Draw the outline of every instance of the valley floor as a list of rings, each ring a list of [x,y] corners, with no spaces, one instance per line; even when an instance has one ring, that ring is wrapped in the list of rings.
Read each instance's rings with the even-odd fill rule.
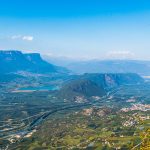
[[[150,85],[146,84],[147,85],[138,85],[122,86],[109,92],[106,96],[101,97],[93,97],[90,102],[77,101],[73,103],[57,98],[53,92],[49,91],[35,91],[28,93],[10,93],[8,92],[1,94],[0,101],[1,112],[0,113],[0,149],[30,150],[63,149],[75,149],[114,150],[118,149],[123,150],[136,150],[140,149],[148,150],[150,142],[150,93],[149,89]]]

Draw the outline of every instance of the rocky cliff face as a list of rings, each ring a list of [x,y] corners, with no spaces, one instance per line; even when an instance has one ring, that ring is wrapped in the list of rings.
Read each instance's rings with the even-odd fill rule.
[[[105,73],[99,74],[97,73],[93,74],[89,74],[87,73],[78,77],[79,78],[87,79],[94,82],[100,86],[104,87],[105,88],[109,87],[108,88],[122,85],[129,84],[134,84],[143,83],[144,81],[144,79],[140,76],[138,74],[132,73],[109,73],[103,74]]]

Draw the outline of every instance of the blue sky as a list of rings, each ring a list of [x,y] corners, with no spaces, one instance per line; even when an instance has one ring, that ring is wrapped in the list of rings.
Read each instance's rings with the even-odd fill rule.
[[[79,58],[90,59],[95,58],[104,59],[117,58],[140,59],[150,59],[150,0],[52,0],[12,0],[0,0],[0,49],[17,49],[22,50],[25,52],[40,52],[40,53],[56,57],[63,56],[74,58]]]

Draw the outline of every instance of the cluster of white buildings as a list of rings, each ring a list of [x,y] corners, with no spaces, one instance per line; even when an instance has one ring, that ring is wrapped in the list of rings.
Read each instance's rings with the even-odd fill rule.
[[[138,110],[142,111],[146,111],[150,110],[150,105],[148,104],[134,104],[129,108],[122,108],[121,111],[125,112]]]

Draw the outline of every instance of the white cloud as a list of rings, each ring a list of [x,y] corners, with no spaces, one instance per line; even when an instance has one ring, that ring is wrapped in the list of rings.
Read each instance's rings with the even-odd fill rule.
[[[106,56],[108,57],[106,58],[115,59],[131,59],[135,56],[133,52],[129,51],[112,51],[108,52]]]
[[[11,39],[15,40],[16,39],[20,39],[21,37],[21,35],[15,35],[11,36]]]
[[[12,40],[17,40],[18,39],[27,41],[31,41],[35,38],[32,36],[26,36],[18,35],[14,35],[10,37]]]
[[[33,36],[23,36],[22,38],[23,40],[32,41],[33,40]]]

